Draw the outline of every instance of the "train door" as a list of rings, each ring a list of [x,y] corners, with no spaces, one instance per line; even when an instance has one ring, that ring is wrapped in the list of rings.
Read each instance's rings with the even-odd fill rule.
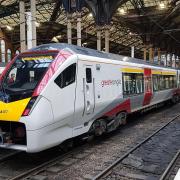
[[[153,94],[152,89],[152,76],[151,69],[145,68],[144,71],[144,83],[145,87],[144,90],[145,88],[144,94],[145,92],[144,97],[143,106],[148,105],[150,104],[152,97]]]
[[[75,113],[74,118],[74,135],[78,135],[82,133],[83,133],[84,127],[84,125],[88,124],[88,122],[92,117],[94,115],[95,101],[95,80],[94,75],[95,69],[94,65],[85,61],[79,61],[78,64],[77,84],[76,91]]]
[[[94,97],[95,99],[94,93],[95,95],[94,88],[94,78],[92,76],[93,66],[85,65],[83,70],[85,74],[83,80],[84,97],[85,103],[84,111],[84,115],[88,115],[93,113],[94,111],[95,104],[95,100]]]

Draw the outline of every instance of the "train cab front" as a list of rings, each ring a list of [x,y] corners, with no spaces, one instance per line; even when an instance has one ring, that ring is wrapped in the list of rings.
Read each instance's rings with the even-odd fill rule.
[[[58,51],[49,51],[45,52],[22,53],[15,58],[8,64],[0,78],[0,147],[5,148],[27,151],[30,145],[31,137],[28,134],[28,128],[32,125],[30,115],[40,98],[43,89],[47,83],[48,79],[46,75],[50,67],[58,55]],[[36,121],[35,125],[38,123],[35,118],[32,121]]]

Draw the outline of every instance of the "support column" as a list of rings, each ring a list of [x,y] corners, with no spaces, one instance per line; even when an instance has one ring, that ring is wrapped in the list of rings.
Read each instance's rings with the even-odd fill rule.
[[[135,49],[133,45],[131,48],[131,57],[134,58],[134,53]]]
[[[31,12],[26,12],[26,17],[27,31],[27,49],[31,49],[33,47],[32,42],[32,22],[31,24],[32,20],[32,17]]]
[[[80,46],[81,46],[81,13],[79,12],[77,12],[77,45]]]
[[[107,26],[105,29],[105,52],[109,52],[109,28]]]
[[[101,28],[99,27],[97,27],[97,50],[101,51]]]
[[[151,46],[149,49],[149,60],[152,64],[153,62],[153,48]]]
[[[158,63],[160,66],[161,62],[161,52],[159,47],[158,49]]]
[[[174,55],[175,59],[175,68],[177,68],[177,63],[176,65],[177,57],[178,56]]]
[[[24,1],[20,0],[19,4],[20,16],[20,48],[21,52],[24,52],[26,49],[26,36],[25,32],[26,34],[25,29],[25,5]]]
[[[167,52],[165,52],[165,66],[167,67],[168,66],[167,57]]]
[[[172,63],[173,65],[172,60],[172,53],[168,54],[170,55],[170,67],[172,67]]]
[[[144,59],[146,62],[147,58],[147,47],[145,45],[144,50]]]
[[[72,44],[72,26],[71,22],[72,16],[70,13],[67,13],[67,34],[68,44]]]
[[[36,0],[31,0],[31,10],[32,20],[31,18],[32,24],[32,47],[35,47],[37,44],[36,29]]]

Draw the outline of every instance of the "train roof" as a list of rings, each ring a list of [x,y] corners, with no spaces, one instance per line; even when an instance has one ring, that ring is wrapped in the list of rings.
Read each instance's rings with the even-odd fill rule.
[[[176,69],[178,68],[167,67],[161,66],[163,65],[153,64],[151,63],[143,60],[141,59],[133,58],[126,56],[124,56],[116,54],[108,53],[92,49],[78,46],[74,45],[72,45],[64,43],[49,43],[51,44],[46,44],[40,45],[36,47],[29,50],[30,51],[35,51],[52,50],[65,50],[69,51],[74,54],[78,54],[91,56],[96,57],[109,59],[121,61],[124,61],[123,59],[125,58],[125,62],[135,63],[147,65],[158,67],[168,68],[172,69]]]

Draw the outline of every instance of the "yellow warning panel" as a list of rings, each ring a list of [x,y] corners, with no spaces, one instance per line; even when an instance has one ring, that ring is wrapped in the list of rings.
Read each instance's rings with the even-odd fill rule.
[[[26,99],[15,101],[16,102],[5,103],[1,101],[0,102],[0,120],[11,121],[19,121],[20,118],[26,107],[30,100],[30,98],[26,98]]]

